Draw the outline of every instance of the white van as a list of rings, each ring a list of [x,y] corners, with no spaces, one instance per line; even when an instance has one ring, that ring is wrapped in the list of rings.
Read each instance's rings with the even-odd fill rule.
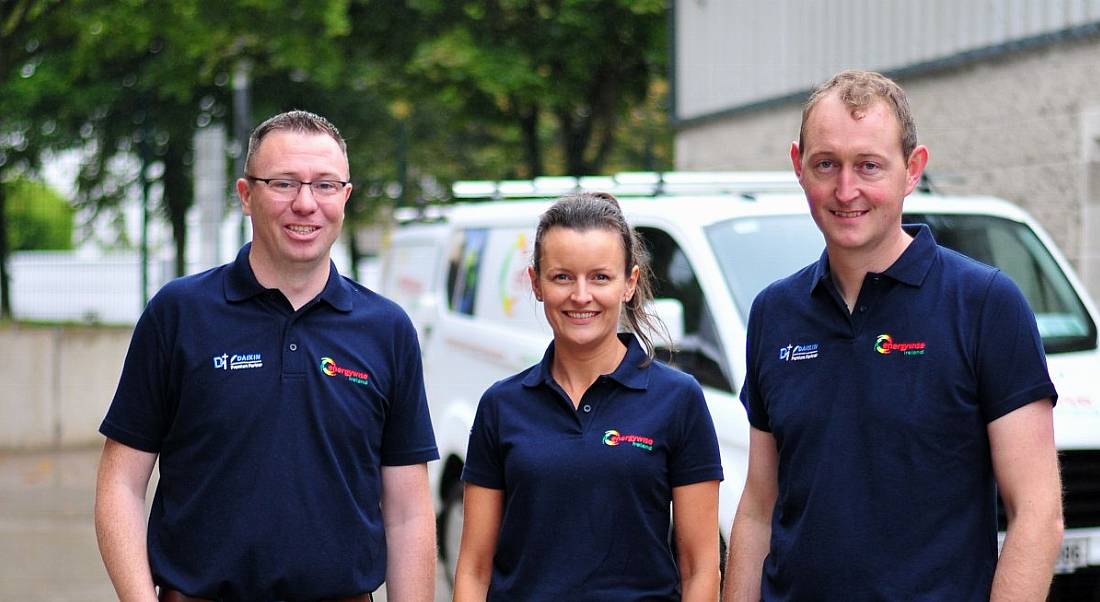
[[[695,376],[702,386],[717,428],[726,479],[720,489],[720,534],[728,534],[745,479],[749,427],[738,394],[745,372],[745,325],[752,300],[764,286],[818,259],[825,243],[809,215],[802,191],[791,174],[766,172],[731,174],[624,174],[611,178],[548,178],[525,182],[479,182],[455,184],[456,196],[492,199],[452,206],[441,223],[400,226],[384,258],[382,292],[404,304],[421,332],[427,391],[442,460],[430,466],[440,517],[441,553],[452,576],[461,528],[461,469],[477,402],[488,385],[538,362],[552,336],[526,277],[538,217],[556,197],[578,188],[613,192],[651,252],[658,309],[677,340],[672,365]],[[1058,571],[1067,574],[1086,567],[1100,568],[1100,377],[1096,308],[1047,234],[1024,211],[1000,199],[914,194],[905,201],[906,222],[927,222],[938,242],[1006,271],[1024,291],[1035,312],[1060,400],[1055,411],[1056,438],[1064,471],[1066,532]]]

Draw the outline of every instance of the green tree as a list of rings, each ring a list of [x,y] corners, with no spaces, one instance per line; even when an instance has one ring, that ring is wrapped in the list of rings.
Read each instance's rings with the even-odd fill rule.
[[[74,211],[67,199],[45,184],[24,178],[20,178],[12,182],[3,184],[8,201],[6,208],[6,221],[9,227],[9,243],[12,251],[35,250],[70,250],[73,246],[73,229]]]
[[[613,152],[622,122],[632,108],[646,103],[652,81],[663,76],[666,63],[665,40],[666,2],[656,0],[420,0],[411,3],[419,14],[422,31],[405,68],[414,80],[454,104],[463,112],[493,123],[505,123],[517,129],[527,177],[540,175],[546,171],[545,137],[550,136],[563,172],[574,175],[601,172]]]

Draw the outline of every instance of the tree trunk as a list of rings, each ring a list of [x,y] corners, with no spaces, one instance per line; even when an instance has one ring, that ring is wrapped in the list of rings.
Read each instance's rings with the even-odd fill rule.
[[[164,156],[165,168],[163,179],[163,206],[171,226],[175,251],[174,266],[174,275],[178,277],[186,274],[186,251],[187,229],[186,215],[192,204],[193,188],[191,180],[191,166],[187,164],[186,159],[190,146],[190,141],[172,139],[168,145]]]
[[[527,170],[527,178],[533,178],[542,176],[544,172],[539,135],[539,114],[537,106],[533,105],[519,110],[519,119],[523,140]]]
[[[6,190],[2,182],[0,182],[0,319],[9,319],[13,317],[10,291],[9,250],[8,227],[6,205]]]

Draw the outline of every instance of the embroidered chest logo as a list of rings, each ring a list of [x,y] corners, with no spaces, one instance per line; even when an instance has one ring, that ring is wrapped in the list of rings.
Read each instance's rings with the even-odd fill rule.
[[[906,342],[895,342],[890,334],[880,334],[876,339],[874,347],[877,352],[883,355],[888,355],[896,351],[907,356],[925,355],[926,341]]]
[[[625,444],[628,444],[648,451],[652,451],[654,443],[654,439],[639,435],[623,434],[613,429],[605,431],[602,440],[603,444],[613,447]]]
[[[342,376],[347,380],[359,384],[366,385],[369,381],[369,375],[365,372],[359,371],[338,366],[332,358],[328,357],[322,357],[320,361],[320,369],[326,375],[331,377]]]
[[[786,362],[805,360],[817,358],[819,354],[819,345],[815,343],[809,343],[796,345],[790,344],[779,349],[779,359]]]
[[[263,367],[262,355],[258,353],[234,354],[224,354],[213,356],[213,367],[224,371],[233,370],[261,368]]]

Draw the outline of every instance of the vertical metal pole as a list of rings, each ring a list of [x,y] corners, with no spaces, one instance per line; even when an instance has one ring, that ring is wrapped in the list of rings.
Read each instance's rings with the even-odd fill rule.
[[[252,126],[250,92],[250,85],[251,61],[245,57],[237,60],[233,77],[234,135],[239,146],[239,152],[236,159],[235,172],[237,178],[243,177],[245,170],[245,158]],[[243,246],[247,242],[246,237],[247,216],[242,213],[240,217],[239,228],[239,246]]]
[[[142,191],[141,202],[140,264],[141,307],[144,309],[148,302],[149,296],[149,243],[148,239],[149,205],[149,196],[150,184],[148,176],[148,170],[151,158],[150,138],[152,134],[149,125],[150,117],[146,109],[143,116],[141,131],[140,150],[141,160],[140,179]]]

